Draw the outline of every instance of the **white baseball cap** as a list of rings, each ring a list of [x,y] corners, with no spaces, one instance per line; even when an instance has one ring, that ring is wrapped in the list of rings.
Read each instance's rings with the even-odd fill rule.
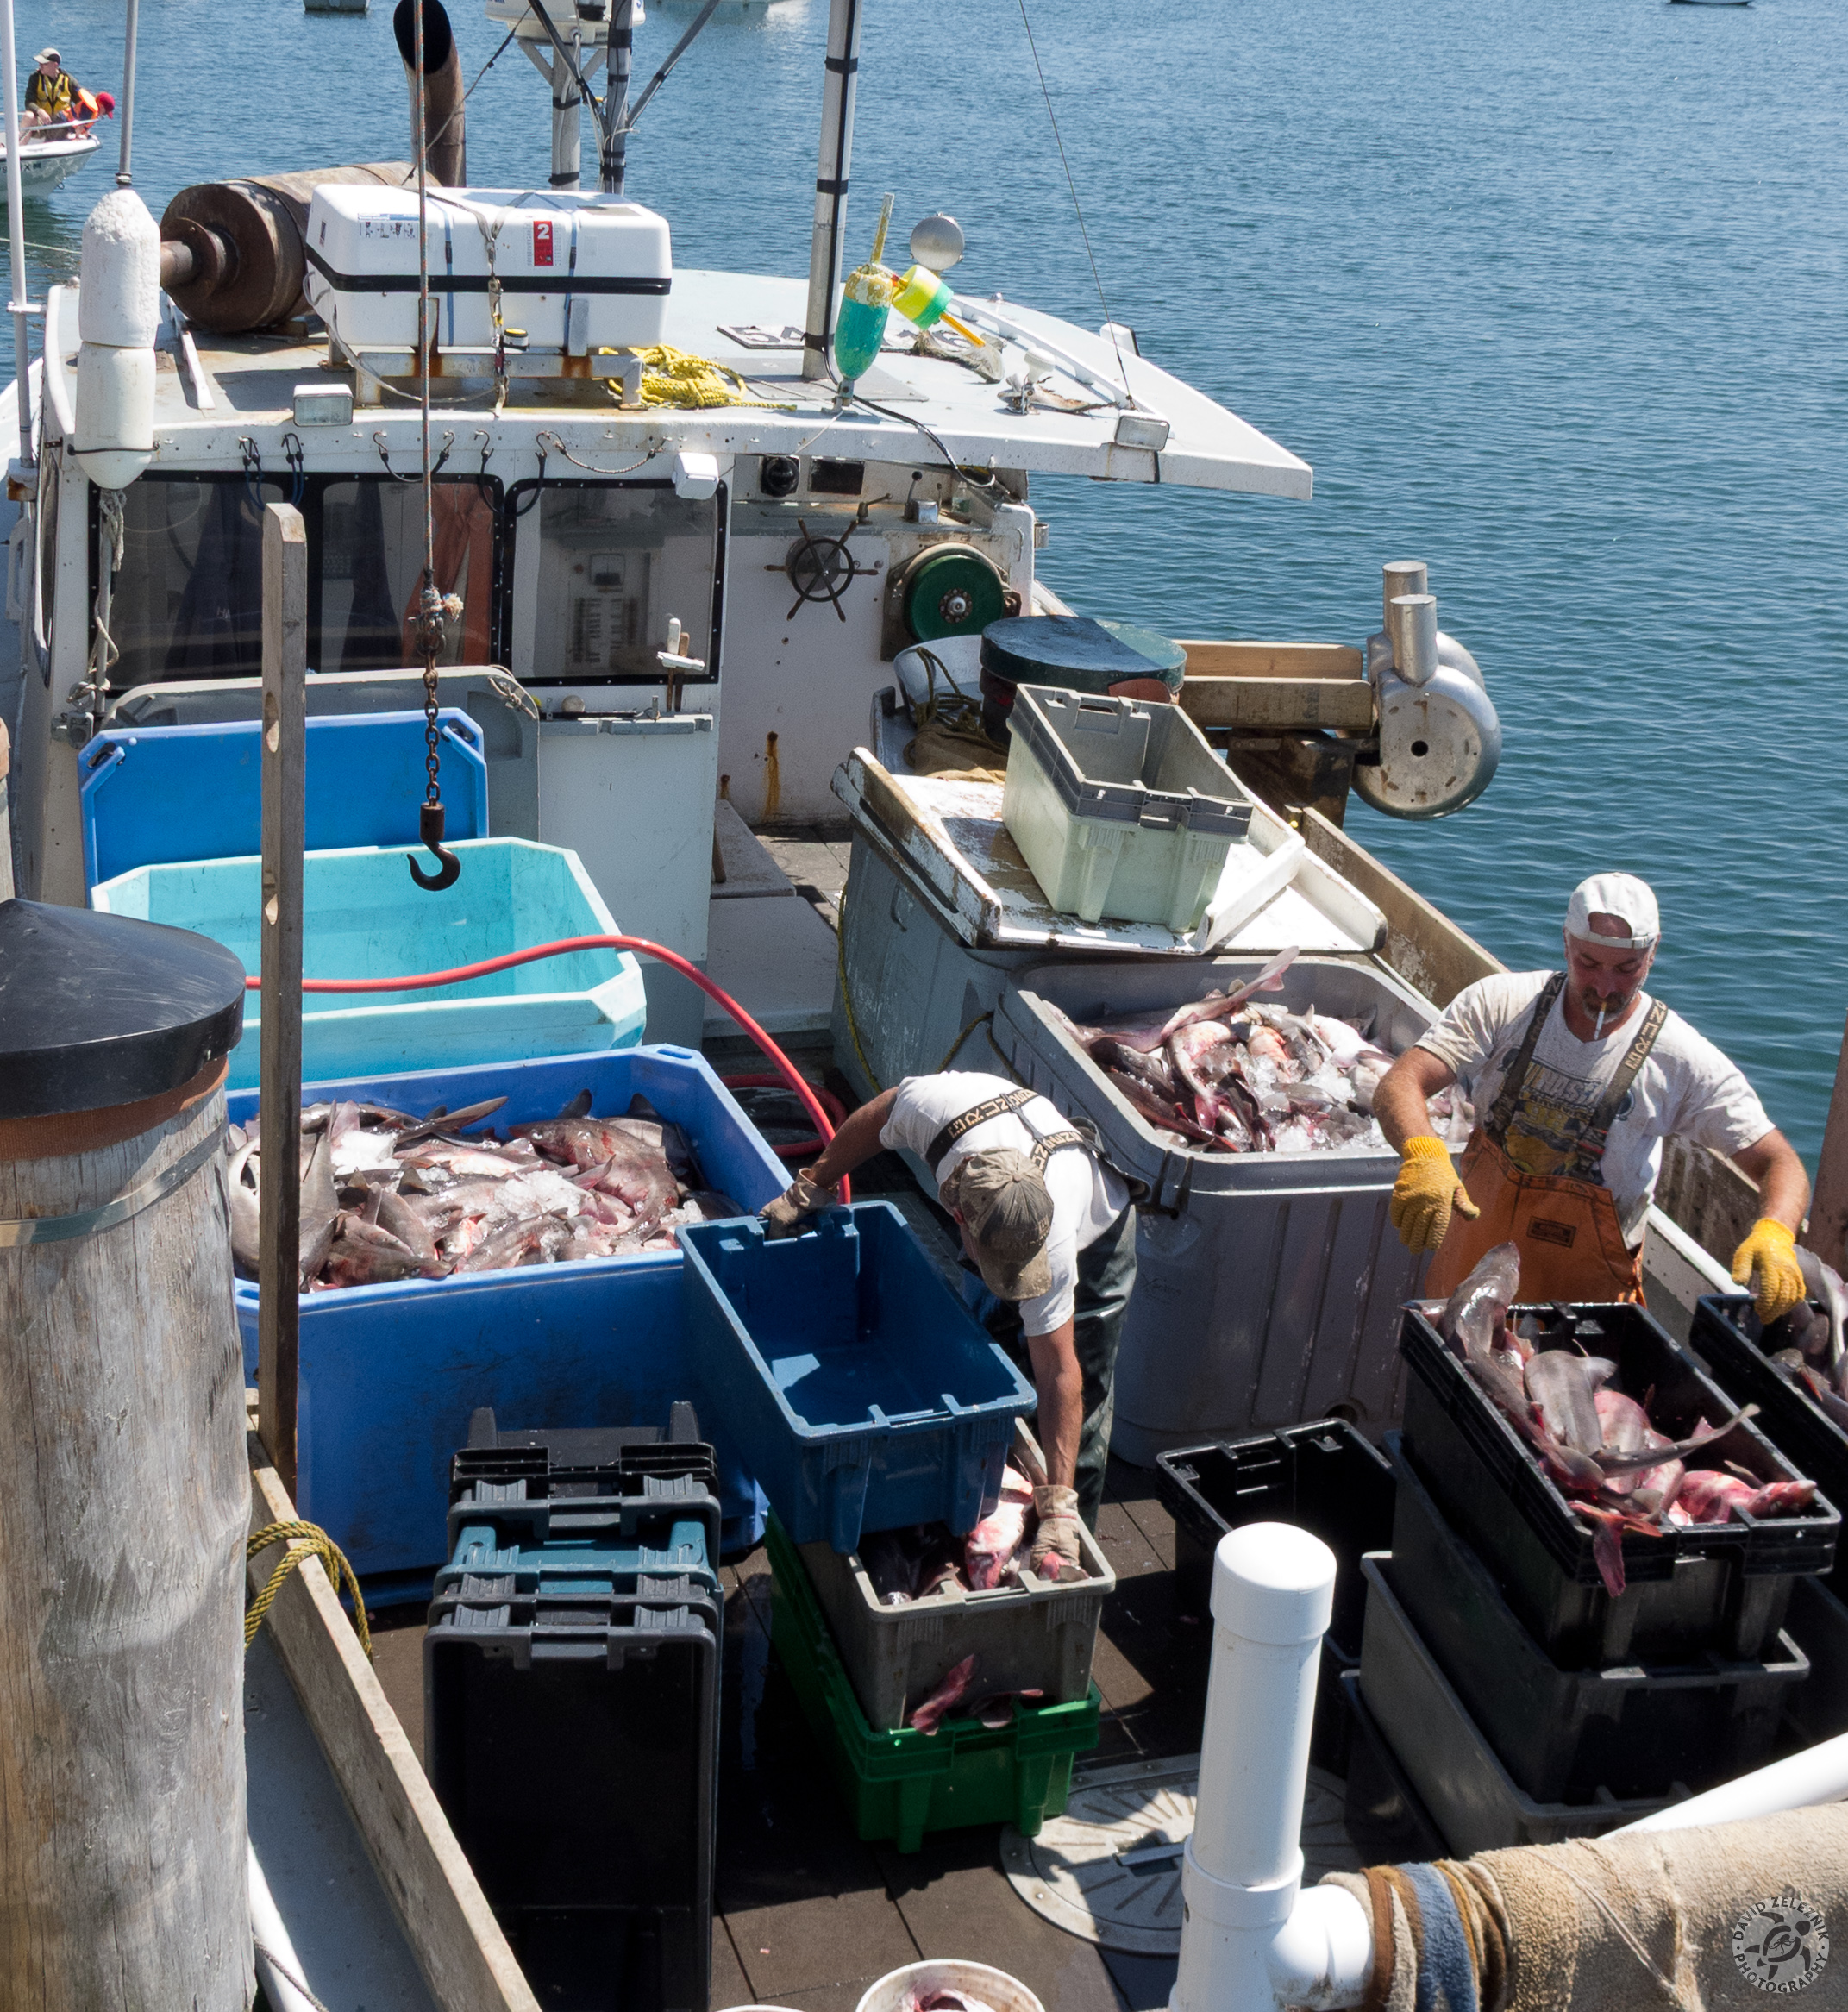
[[[1581,882],[1570,897],[1565,919],[1566,933],[1606,947],[1639,949],[1652,947],[1661,934],[1658,907],[1652,889],[1639,878],[1621,872],[1595,874]],[[1627,936],[1612,936],[1593,931],[1590,918],[1599,914],[1614,916],[1627,925]]]

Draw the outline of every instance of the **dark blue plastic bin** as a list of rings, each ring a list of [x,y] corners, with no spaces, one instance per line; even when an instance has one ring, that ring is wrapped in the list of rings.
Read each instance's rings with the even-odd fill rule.
[[[144,865],[237,857],[260,852],[260,722],[253,720],[197,725],[112,729],[91,739],[78,758],[86,888]],[[424,718],[420,712],[312,716],[306,722],[305,848],[311,850],[417,843],[426,783]],[[489,832],[487,774],[480,728],[466,712],[446,707],[438,713],[440,780],[448,840],[483,837]]]
[[[686,1342],[679,1253],[663,1252],[312,1293],[301,1297],[297,1507],[341,1544],[370,1590],[387,1597],[424,1597],[446,1557],[449,1467],[477,1407],[491,1407],[504,1419],[590,1427],[663,1423],[696,1380]],[[623,1113],[636,1092],[689,1133],[705,1181],[754,1211],[784,1188],[786,1173],[705,1060],[686,1049],[655,1047],[306,1087],[304,1098],[368,1097],[420,1113],[442,1102],[454,1110],[496,1094],[509,1098],[494,1126],[549,1119],[586,1087],[598,1113]],[[718,1457],[724,1551],[748,1549],[761,1538],[764,1503],[724,1416],[700,1421]],[[256,1376],[257,1288],[240,1280],[235,1296],[249,1378]],[[255,1092],[236,1092],[226,1100],[233,1123],[247,1117],[259,1101]]]
[[[1014,1417],[1034,1407],[1035,1392],[937,1271],[893,1205],[876,1201],[826,1212],[815,1230],[793,1238],[768,1240],[755,1219],[700,1225],[681,1233],[689,1351],[702,1387],[701,1420],[723,1427],[737,1445],[794,1543],[827,1541],[840,1553],[855,1549],[861,1533],[942,1520],[956,1533],[968,1533],[997,1501]]]

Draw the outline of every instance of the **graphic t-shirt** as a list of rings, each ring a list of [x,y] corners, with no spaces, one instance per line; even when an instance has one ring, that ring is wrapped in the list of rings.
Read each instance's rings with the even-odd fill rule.
[[[1073,1316],[1078,1256],[1115,1223],[1128,1203],[1128,1192],[1120,1179],[1087,1150],[1056,1150],[1048,1160],[1043,1175],[1054,1211],[1046,1250],[1053,1279],[1048,1293],[1019,1303],[1023,1330],[1030,1337],[1049,1334]],[[888,1150],[905,1149],[923,1158],[943,1126],[980,1103],[1012,1093],[1018,1086],[998,1076],[977,1072],[948,1072],[903,1080],[880,1142]],[[1037,1138],[1020,1113],[1006,1113],[981,1123],[965,1132],[934,1171],[940,1176],[972,1153],[1004,1148],[1030,1153]],[[1070,1129],[1069,1122],[1048,1099],[1037,1095],[1024,1108],[1024,1115],[1045,1135]]]
[[[1626,1243],[1633,1249],[1642,1242],[1646,1212],[1657,1182],[1664,1138],[1682,1137],[1730,1155],[1754,1144],[1773,1128],[1762,1104],[1744,1076],[1725,1055],[1670,1010],[1648,1057],[1615,1114],[1596,1181],[1610,1188]],[[1563,995],[1555,1002],[1536,1048],[1503,1147],[1518,1170],[1540,1177],[1563,1174],[1639,1029],[1651,1001],[1644,993],[1638,1009],[1601,1040],[1580,1041],[1565,1025]],[[1450,1065],[1485,1121],[1527,1029],[1532,1009],[1551,973],[1495,974],[1465,988],[1417,1044]]]

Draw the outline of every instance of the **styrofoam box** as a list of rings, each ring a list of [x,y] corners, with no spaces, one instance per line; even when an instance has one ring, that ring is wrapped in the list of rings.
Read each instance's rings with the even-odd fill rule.
[[[661,343],[673,270],[669,226],[663,217],[636,204],[595,193],[464,189],[429,191],[429,268],[440,348],[487,348],[493,340],[488,289],[491,270],[502,284],[504,326],[524,332],[526,347],[586,352]],[[418,284],[418,205],[415,189],[330,184],[315,189],[307,226],[305,292],[310,304],[349,350],[406,348],[416,345]]]

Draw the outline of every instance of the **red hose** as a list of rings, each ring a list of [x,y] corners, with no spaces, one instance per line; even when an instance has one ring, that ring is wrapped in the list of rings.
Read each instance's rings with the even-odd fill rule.
[[[641,953],[666,963],[697,986],[728,1013],[776,1067],[779,1075],[768,1080],[792,1089],[814,1119],[822,1139],[831,1139],[835,1130],[815,1091],[773,1040],[749,1013],[687,959],[648,940],[619,934],[586,936],[556,941],[449,970],[407,976],[353,980],[304,979],[301,983],[303,992],[345,994],[426,989],[464,982],[529,962],[581,951],[607,949]],[[842,1201],[851,1201],[850,1184],[844,1177],[839,1185]],[[261,991],[260,977],[247,977],[247,989]]]

